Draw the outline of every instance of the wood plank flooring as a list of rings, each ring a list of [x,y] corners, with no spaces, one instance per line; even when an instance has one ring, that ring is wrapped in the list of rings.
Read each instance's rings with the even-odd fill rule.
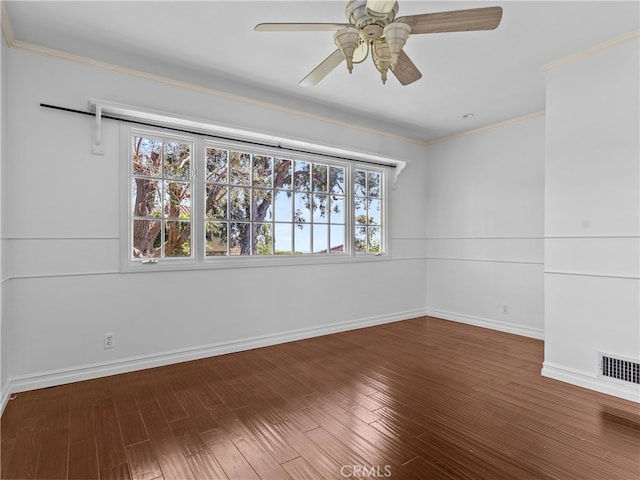
[[[389,478],[430,480],[449,479],[525,480],[529,479],[588,480],[638,480],[640,476],[640,405],[541,377],[543,346],[541,341],[427,317],[421,318],[153,369],[18,394],[9,402],[1,420],[1,478],[6,479],[65,479],[204,480]]]

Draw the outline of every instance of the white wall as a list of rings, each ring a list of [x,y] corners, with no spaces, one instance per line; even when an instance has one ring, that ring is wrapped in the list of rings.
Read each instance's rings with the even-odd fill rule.
[[[427,151],[427,302],[428,312],[434,316],[538,338],[543,337],[543,279],[544,119],[541,115],[531,119],[434,144]],[[506,304],[508,313],[502,313]]]
[[[640,401],[640,389],[598,378],[598,351],[640,360],[640,240],[639,57],[638,35],[631,40],[547,71],[547,127],[545,237],[545,350],[544,375]]]
[[[421,160],[424,147],[367,131],[194,90],[12,49],[8,53],[10,95],[9,99],[8,154],[4,159],[5,193],[12,206],[5,209],[9,257],[4,291],[6,335],[3,342],[12,389],[16,391],[175,361],[421,315],[425,312],[424,212],[420,181],[424,176],[425,162],[416,161],[407,166],[392,194],[393,237],[392,242],[393,260],[366,263],[127,274],[119,273],[119,168],[126,159],[119,158],[119,129],[116,122],[104,122],[104,157],[89,153],[92,118],[40,108],[40,102],[85,110],[89,96],[302,139],[409,160]],[[104,332],[115,332],[116,348],[105,351],[102,344]]]

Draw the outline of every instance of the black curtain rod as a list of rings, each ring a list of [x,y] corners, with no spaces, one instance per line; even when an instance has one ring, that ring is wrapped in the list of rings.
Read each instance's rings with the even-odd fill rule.
[[[150,127],[162,128],[168,130],[195,135],[205,136],[211,138],[239,142],[245,143],[254,146],[273,148],[289,152],[316,155],[342,160],[353,161],[366,164],[396,168],[395,164],[380,163],[372,161],[362,160],[323,153],[309,151],[278,145],[273,145],[252,141],[217,135],[175,127],[158,124],[102,114],[101,118],[105,119],[128,122],[128,123]],[[40,103],[41,107],[72,113],[80,114],[90,116],[95,116],[94,112],[85,111],[64,107]]]

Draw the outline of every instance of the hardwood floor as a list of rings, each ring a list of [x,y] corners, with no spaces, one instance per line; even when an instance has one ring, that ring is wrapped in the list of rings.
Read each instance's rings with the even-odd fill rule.
[[[637,480],[640,476],[640,405],[540,377],[543,349],[542,341],[425,317],[401,322],[137,372],[18,394],[8,405],[1,419],[1,478],[86,479],[296,479],[389,478],[398,479],[484,479]]]

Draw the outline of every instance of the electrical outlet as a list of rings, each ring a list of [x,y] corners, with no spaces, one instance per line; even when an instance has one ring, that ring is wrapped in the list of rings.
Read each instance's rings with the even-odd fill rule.
[[[502,307],[502,313],[504,314],[508,314],[509,312],[509,308],[508,304],[503,304]]]
[[[104,349],[107,349],[114,348],[114,333],[105,333],[104,336]]]

